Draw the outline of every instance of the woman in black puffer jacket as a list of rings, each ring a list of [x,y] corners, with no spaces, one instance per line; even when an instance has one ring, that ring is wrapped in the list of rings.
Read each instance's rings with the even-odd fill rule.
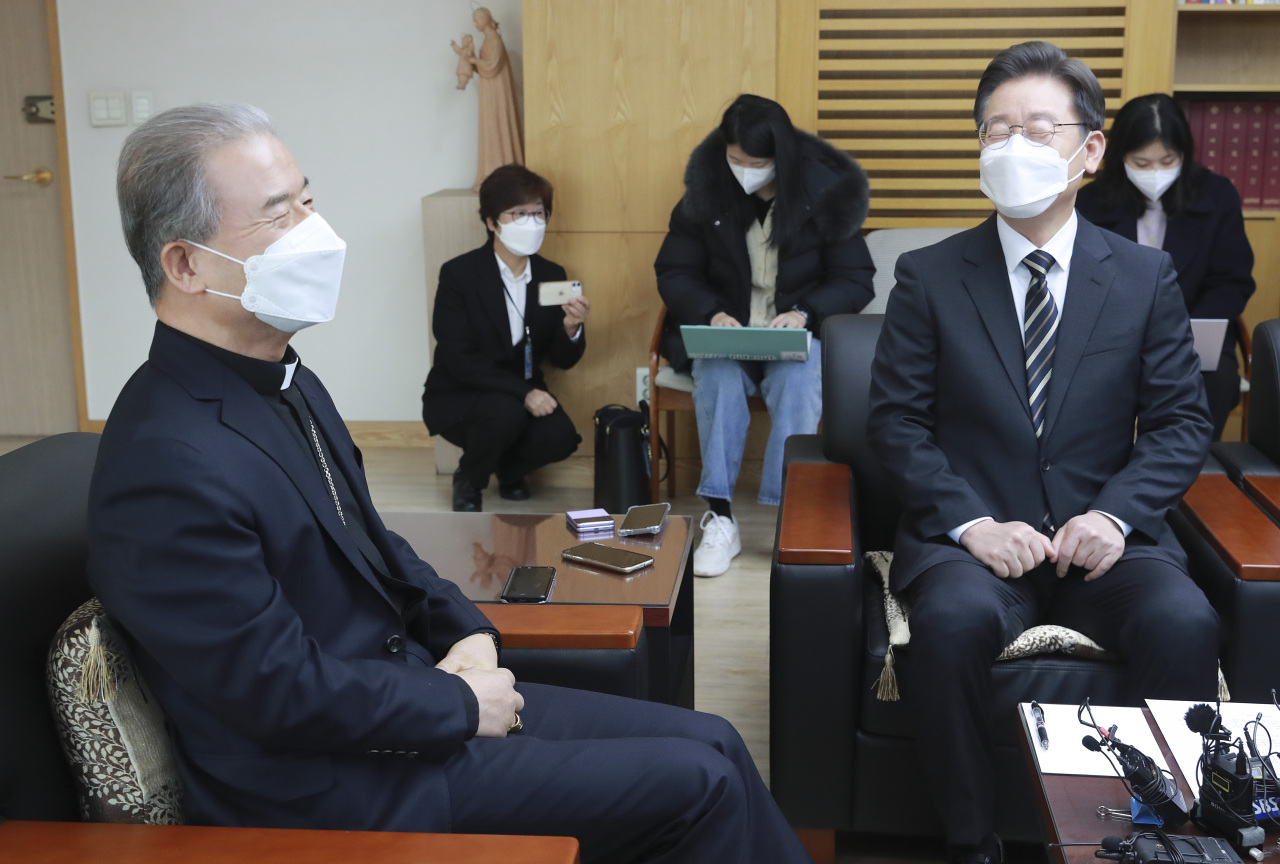
[[[678,331],[680,325],[743,326],[808,328],[816,335],[827,315],[857,312],[872,299],[874,267],[859,230],[868,211],[869,189],[864,171],[842,151],[793,127],[784,109],[774,101],[744,93],[728,107],[719,127],[692,152],[685,175],[685,194],[672,212],[668,232],[655,263],[658,289],[669,311],[662,352],[676,369],[691,367]],[[760,391],[773,418],[759,494],[759,502],[776,506],[781,496],[782,447],[787,435],[815,433],[821,414],[821,348],[815,337],[808,361],[745,362],[727,359],[692,360],[695,405],[703,465],[698,492],[711,507],[702,520],[703,539],[695,553],[694,573],[705,577],[722,574],[741,547],[730,501],[740,468],[749,420],[747,398]]]

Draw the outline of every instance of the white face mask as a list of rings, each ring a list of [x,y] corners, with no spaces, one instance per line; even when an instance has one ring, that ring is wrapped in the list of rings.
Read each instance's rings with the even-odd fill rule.
[[[1180,176],[1181,164],[1165,169],[1140,170],[1133,167],[1126,162],[1124,166],[1126,174],[1131,183],[1152,202],[1158,202],[1162,196]]]
[[[541,224],[529,217],[523,224],[517,222],[497,223],[497,235],[504,246],[513,253],[520,256],[528,256],[538,252],[545,236],[546,228],[545,222]]]
[[[243,261],[189,240],[183,241],[243,265],[247,285],[240,297],[207,289],[207,293],[236,300],[261,321],[285,333],[294,333],[308,326],[332,320],[336,310],[346,245],[318,213],[313,213],[269,246],[260,254]]]
[[[747,194],[752,194],[772,182],[776,174],[776,164],[771,164],[765,168],[744,167],[728,161],[729,167],[734,176]]]
[[[1076,176],[1068,178],[1069,162],[1084,149],[1087,138],[1069,158],[1064,159],[1051,144],[1039,146],[1030,143],[1020,134],[1015,134],[999,149],[984,148],[980,155],[980,188],[994,203],[997,210],[1007,218],[1021,219],[1038,216],[1048,209],[1059,194],[1084,173],[1083,169]]]

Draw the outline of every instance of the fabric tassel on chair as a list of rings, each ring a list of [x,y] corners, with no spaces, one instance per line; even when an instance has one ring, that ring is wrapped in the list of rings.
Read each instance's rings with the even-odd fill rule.
[[[900,696],[894,666],[895,662],[893,646],[891,644],[886,651],[884,668],[877,680],[876,696],[878,700],[887,702],[900,700]]]
[[[90,703],[97,700],[110,701],[115,697],[115,683],[101,641],[101,633],[96,617],[87,632],[89,648],[82,666],[77,696],[82,703]]]

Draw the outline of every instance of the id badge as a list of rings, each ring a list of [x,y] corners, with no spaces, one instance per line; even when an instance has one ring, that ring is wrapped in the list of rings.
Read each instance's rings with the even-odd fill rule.
[[[533,361],[531,341],[528,327],[525,327],[525,334],[524,357],[524,380],[531,380],[533,376]]]

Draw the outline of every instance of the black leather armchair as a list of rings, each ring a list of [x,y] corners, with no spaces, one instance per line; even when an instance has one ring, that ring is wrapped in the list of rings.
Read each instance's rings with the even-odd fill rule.
[[[46,661],[53,634],[68,615],[91,595],[84,571],[87,552],[86,512],[89,480],[96,455],[98,436],[90,433],[71,433],[43,439],[0,457],[0,705],[0,819],[73,821],[79,818],[71,775],[62,753],[48,699],[45,680]]]
[[[883,469],[868,447],[866,432],[870,370],[883,316],[864,314],[832,317],[823,328],[824,419],[821,435],[792,437],[787,441],[785,485],[771,576],[770,760],[772,792],[794,828],[940,836],[942,827],[930,800],[928,766],[917,766],[913,721],[904,702],[882,702],[874,695],[888,645],[881,590],[875,576],[864,572],[863,553],[890,549],[900,512]],[[1033,699],[1049,703],[1142,704],[1126,690],[1124,664],[1053,654],[996,663],[994,711],[998,786],[997,829],[1006,839],[1041,842],[1044,836],[1028,770],[1016,736],[1021,734],[1015,704]],[[903,688],[911,685],[910,647],[895,653],[897,674]],[[830,515],[840,510],[849,512],[846,526]],[[949,722],[943,713],[934,722]]]
[[[1215,442],[1211,447],[1211,452],[1234,482],[1241,485],[1244,475],[1280,475],[1280,318],[1261,322],[1254,330],[1250,371],[1249,405],[1246,434],[1247,442]]]
[[[46,687],[46,662],[54,633],[71,612],[92,596],[86,577],[88,488],[100,436],[90,433],[70,433],[46,438],[0,456],[0,819],[74,821],[80,819],[73,782],[58,739]],[[550,622],[545,628],[521,618],[507,635],[507,618],[494,619],[515,646],[504,649],[504,660],[522,679],[646,698],[648,691],[647,643],[638,607],[570,607],[561,611],[586,610],[600,647],[583,647],[583,635],[563,636],[564,622]]]

